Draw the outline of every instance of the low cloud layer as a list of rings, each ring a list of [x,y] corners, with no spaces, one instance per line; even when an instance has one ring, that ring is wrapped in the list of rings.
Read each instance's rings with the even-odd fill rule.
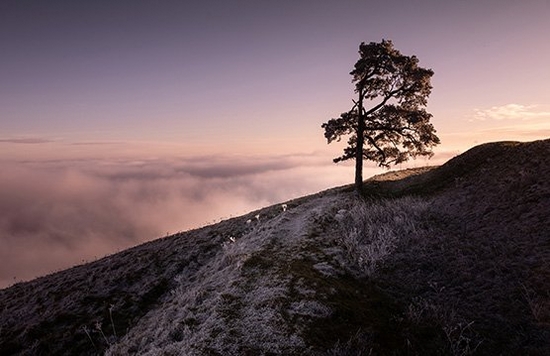
[[[146,160],[101,160],[29,162],[3,162],[0,177],[0,288],[21,280],[25,280],[97,258],[164,235],[212,223],[221,219],[246,213],[251,210],[348,182],[352,173],[348,168],[334,167],[327,157],[304,156],[252,157],[208,157],[188,159]]]

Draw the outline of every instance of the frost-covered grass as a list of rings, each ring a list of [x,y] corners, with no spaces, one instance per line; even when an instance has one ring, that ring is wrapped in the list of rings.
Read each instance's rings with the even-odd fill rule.
[[[374,281],[384,280],[384,284],[391,284],[393,264],[403,256],[410,256],[409,249],[414,246],[419,261],[429,257],[430,251],[422,247],[434,232],[429,228],[439,213],[430,208],[432,201],[425,198],[406,196],[401,198],[364,201],[358,200],[347,210],[338,211],[337,217],[341,233],[341,243],[351,264],[348,269],[358,276]],[[400,303],[409,304],[405,311],[394,315],[396,322],[395,327],[407,339],[415,340],[416,345],[410,344],[410,349],[425,350],[422,352],[450,355],[473,355],[482,342],[476,336],[472,321],[466,322],[455,310],[453,305],[443,302],[439,296],[444,294],[446,288],[430,281],[428,286],[439,298],[425,298],[398,296]],[[368,349],[369,341],[358,344],[359,335],[368,341],[368,335],[358,333],[346,342],[337,344],[332,354],[354,354],[358,348],[365,354],[369,354],[373,349]],[[423,333],[429,336],[430,347],[421,344],[428,341],[418,337]]]
[[[426,224],[428,203],[425,199],[406,197],[397,199],[366,202],[362,201],[356,201],[349,211],[340,211],[338,218],[341,228],[341,241],[347,252],[347,256],[351,259],[360,272],[367,276],[373,275],[384,259],[394,251],[402,240],[416,238],[421,227]]]
[[[321,300],[313,285],[326,277],[312,265],[322,265],[326,270],[335,268],[320,260],[318,247],[310,240],[319,230],[318,223],[328,221],[334,208],[335,197],[325,199],[315,199],[300,205],[285,204],[285,208],[257,214],[251,219],[245,221],[245,228],[239,233],[223,236],[219,253],[194,273],[189,275],[185,270],[174,277],[175,287],[164,297],[162,306],[151,311],[140,320],[123,339],[108,349],[107,356],[134,353],[141,355],[205,355],[209,354],[232,355],[253,354],[266,355],[310,354],[305,331],[311,322],[328,318],[333,310]]]

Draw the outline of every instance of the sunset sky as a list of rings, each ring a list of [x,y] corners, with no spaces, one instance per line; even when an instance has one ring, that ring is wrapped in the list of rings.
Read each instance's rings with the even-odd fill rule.
[[[37,1],[4,0],[0,2],[0,240],[0,287],[99,257],[163,235],[197,226],[296,197],[353,181],[353,166],[331,163],[344,146],[327,144],[320,125],[350,108],[354,90],[349,73],[358,57],[359,43],[390,39],[403,54],[419,56],[421,66],[435,70],[428,109],[442,142],[431,162],[410,162],[410,166],[441,163],[479,143],[501,140],[528,141],[550,137],[550,2],[546,0],[515,0],[313,1],[208,1]],[[367,162],[365,177],[382,171]]]

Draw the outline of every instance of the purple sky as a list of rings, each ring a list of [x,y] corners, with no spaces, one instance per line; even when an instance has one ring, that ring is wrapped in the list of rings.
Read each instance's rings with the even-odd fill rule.
[[[531,140],[550,137],[550,43],[550,4],[547,0],[375,1],[36,1],[5,0],[0,2],[0,199],[0,287],[74,264],[171,232],[195,227],[210,221],[352,181],[353,173],[351,165],[332,166],[331,159],[339,154],[342,146],[327,146],[320,124],[350,108],[353,90],[348,74],[356,60],[358,43],[391,39],[402,53],[419,57],[421,65],[436,71],[428,107],[442,142],[431,164],[438,164],[478,143],[499,140]],[[366,175],[380,171],[368,165]]]

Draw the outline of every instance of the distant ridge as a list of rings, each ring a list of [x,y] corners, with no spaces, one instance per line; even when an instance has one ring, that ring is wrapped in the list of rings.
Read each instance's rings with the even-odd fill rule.
[[[439,166],[392,172],[373,177],[365,182],[365,202],[355,199],[351,186],[340,187],[265,208],[206,227],[155,240],[102,259],[0,290],[0,355],[125,355],[364,355],[407,354],[436,355],[550,355],[550,139],[531,142],[497,142],[477,146]]]

